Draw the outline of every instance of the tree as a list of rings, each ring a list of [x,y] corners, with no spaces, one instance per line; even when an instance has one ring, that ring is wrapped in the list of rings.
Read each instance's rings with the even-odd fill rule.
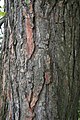
[[[8,120],[77,120],[78,118],[77,112],[78,104],[80,89],[80,36],[80,0],[70,0],[72,1],[64,0],[26,0],[28,1],[20,0],[5,0],[5,12],[7,12],[7,17],[5,18],[4,31],[4,39],[2,47],[3,53],[2,57],[3,61],[3,91],[4,99],[3,114],[2,118]]]

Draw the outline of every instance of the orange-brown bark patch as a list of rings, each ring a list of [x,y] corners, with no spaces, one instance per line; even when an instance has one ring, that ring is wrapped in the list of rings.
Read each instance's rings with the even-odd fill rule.
[[[50,72],[45,72],[45,80],[46,84],[49,84],[51,81],[51,77]]]
[[[34,50],[34,46],[33,37],[33,31],[31,26],[30,19],[29,15],[27,15],[27,17],[25,21],[26,23],[26,31],[27,45],[27,52],[28,58],[30,58]]]

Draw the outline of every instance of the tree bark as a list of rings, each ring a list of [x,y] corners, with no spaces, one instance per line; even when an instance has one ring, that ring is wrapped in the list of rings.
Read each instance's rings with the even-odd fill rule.
[[[5,0],[5,11],[7,12],[7,16],[5,22],[4,28],[5,28],[4,32],[3,51],[3,90],[4,98],[3,115],[2,119],[7,120],[77,120],[77,110],[79,97],[80,87],[80,83],[79,85],[80,79],[80,0],[70,0],[72,1],[64,0],[55,1],[51,0],[36,0],[25,2],[22,0]]]

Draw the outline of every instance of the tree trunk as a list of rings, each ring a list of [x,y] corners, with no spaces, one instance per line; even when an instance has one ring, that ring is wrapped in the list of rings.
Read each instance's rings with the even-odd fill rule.
[[[3,114],[2,119],[7,120],[77,120],[77,111],[79,95],[80,87],[80,83],[79,85],[80,79],[80,0],[70,0],[72,1],[64,0],[57,0],[59,1],[51,0],[29,0],[25,2],[22,0],[5,0],[5,10],[7,14],[4,27],[5,27],[4,35],[3,48],[3,89],[4,99]]]

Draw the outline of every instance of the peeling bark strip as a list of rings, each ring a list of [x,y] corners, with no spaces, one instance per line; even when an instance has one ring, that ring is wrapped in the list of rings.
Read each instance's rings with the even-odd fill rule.
[[[77,111],[79,95],[80,87],[80,0],[23,0],[5,0],[5,10],[8,14],[8,18],[6,18],[4,26],[5,26],[3,46],[3,65],[2,63],[3,69],[3,89],[4,99],[3,112],[3,116],[1,120],[77,120]]]
[[[33,111],[34,110],[34,106],[35,108],[37,101],[38,103],[39,98],[44,86],[45,82],[44,81],[42,85],[41,83],[41,85],[37,87],[35,91],[33,91],[33,94],[32,99],[30,103],[30,107]]]
[[[34,46],[33,35],[33,14],[32,1],[28,6],[28,10],[26,10],[25,6],[23,9],[23,15],[25,18],[25,27],[26,41],[27,45],[26,45],[28,60],[30,58],[34,50]]]
[[[33,37],[33,32],[32,27],[30,21],[30,16],[28,15],[25,21],[26,26],[26,30],[27,42],[27,50],[28,58],[30,58],[34,50],[34,46]]]
[[[51,77],[50,73],[51,75],[50,70],[49,72],[45,72],[45,76],[46,84],[49,84],[51,81]]]

